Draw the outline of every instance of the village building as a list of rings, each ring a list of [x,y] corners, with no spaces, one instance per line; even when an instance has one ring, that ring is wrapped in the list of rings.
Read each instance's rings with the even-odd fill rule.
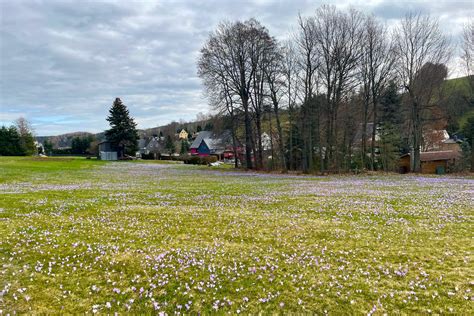
[[[197,155],[202,157],[215,155],[220,160],[230,159],[234,159],[234,152],[232,144],[232,139],[230,131],[226,131],[219,135],[214,134],[209,131],[201,131],[197,136],[193,142],[190,147],[190,151],[191,155]]]
[[[264,131],[261,135],[262,148],[264,151],[268,151],[272,149],[272,140],[270,136],[265,132]]]
[[[146,139],[141,138],[138,142],[138,150],[136,154],[137,157],[139,157],[144,154],[148,154],[147,148],[146,147],[146,143],[147,145]]]
[[[461,146],[460,145],[455,139],[445,139],[440,145],[440,150],[445,151],[452,151],[461,152],[462,150]]]
[[[184,129],[183,129],[179,132],[179,136],[178,134],[180,140],[186,140],[188,139],[188,135],[189,135],[187,131]]]
[[[98,144],[99,150],[99,158],[102,160],[118,160],[119,154],[119,150],[116,144],[110,141],[105,140],[107,141],[103,141]]]
[[[460,158],[460,153],[457,151],[449,150],[447,151],[438,151],[422,152],[420,153],[421,173],[426,174],[443,174],[449,171]],[[407,173],[411,171],[413,166],[413,160],[411,152],[401,156],[399,161],[400,173]]]
[[[147,145],[146,144],[145,150],[147,155],[149,154],[153,154],[153,158],[156,159],[160,158],[165,152],[165,150],[164,141],[159,137],[153,137]]]

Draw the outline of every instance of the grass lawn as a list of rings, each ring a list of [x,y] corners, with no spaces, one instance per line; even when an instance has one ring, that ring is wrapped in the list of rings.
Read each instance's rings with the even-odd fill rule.
[[[443,313],[470,314],[474,307],[473,230],[474,178],[399,175],[307,177],[249,173],[176,164],[128,162],[106,162],[73,158],[45,159],[0,157],[0,313],[65,313],[164,312],[168,314],[211,313],[289,313],[293,312],[402,314],[409,313]]]

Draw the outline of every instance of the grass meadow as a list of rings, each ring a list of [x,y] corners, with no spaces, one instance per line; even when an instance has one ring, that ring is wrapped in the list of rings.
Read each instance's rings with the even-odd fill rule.
[[[286,313],[353,314],[471,314],[474,306],[473,230],[474,179],[448,176],[389,175],[321,177],[263,174],[197,166],[148,162],[111,162],[66,158],[0,158],[0,314],[27,313],[101,313],[225,314]]]

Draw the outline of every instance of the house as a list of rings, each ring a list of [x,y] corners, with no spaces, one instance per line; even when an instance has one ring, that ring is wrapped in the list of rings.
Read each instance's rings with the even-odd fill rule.
[[[272,140],[270,136],[265,132],[264,132],[261,134],[262,148],[264,151],[268,151],[271,150],[272,146]]]
[[[454,139],[452,139],[450,138],[443,141],[440,145],[440,150],[445,151],[452,151],[461,152],[462,150],[462,149],[459,143]]]
[[[190,147],[190,151],[191,155],[208,156],[213,155],[217,156],[219,160],[226,159],[234,159],[234,152],[232,142],[232,137],[230,131],[225,131],[219,135],[214,134],[209,131],[201,131],[197,136],[193,142]]]
[[[146,146],[145,148],[146,152],[146,154],[153,154],[155,159],[157,159],[165,152],[165,148],[164,141],[160,139],[163,137],[153,137],[150,141]]]
[[[137,158],[138,157],[144,154],[148,154],[148,152],[146,146],[146,139],[139,139],[138,144],[138,150],[136,156],[137,154]]]
[[[98,144],[99,148],[99,158],[102,160],[118,160],[119,155],[119,151],[118,147],[115,143],[105,140],[107,141],[103,141]]]
[[[421,169],[421,173],[426,174],[442,174],[449,171],[450,167],[460,158],[460,153],[456,151],[449,150],[447,151],[439,151],[421,152],[420,155]],[[406,173],[412,170],[412,154],[408,153],[400,157],[399,165],[400,169],[400,173]]]
[[[194,140],[190,147],[190,153],[193,155],[205,156],[209,156],[211,153],[210,149],[212,135],[212,132],[208,131],[200,131]]]
[[[186,130],[182,129],[179,133],[179,139],[182,140],[187,140],[188,138],[188,132]]]

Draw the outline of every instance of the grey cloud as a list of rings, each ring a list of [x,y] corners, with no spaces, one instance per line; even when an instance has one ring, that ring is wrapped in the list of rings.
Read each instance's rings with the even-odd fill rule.
[[[302,0],[274,1],[119,1],[0,1],[0,124],[8,124],[20,114],[32,122],[40,136],[82,130],[97,132],[107,128],[106,115],[115,97],[121,97],[139,124],[139,128],[148,128],[182,118],[188,120],[193,119],[197,113],[208,111],[207,102],[203,96],[201,84],[196,74],[196,62],[199,50],[209,34],[221,20],[257,18],[279,39],[284,39],[295,25],[298,13],[310,15],[323,2]],[[455,35],[458,31],[460,22],[473,15],[473,9],[466,1],[451,5],[449,1],[435,2],[407,2],[379,1],[375,3],[355,2],[348,4],[372,13],[386,20],[397,20],[410,8],[422,10],[441,17],[441,23]],[[331,1],[338,6],[347,6],[347,1]]]

